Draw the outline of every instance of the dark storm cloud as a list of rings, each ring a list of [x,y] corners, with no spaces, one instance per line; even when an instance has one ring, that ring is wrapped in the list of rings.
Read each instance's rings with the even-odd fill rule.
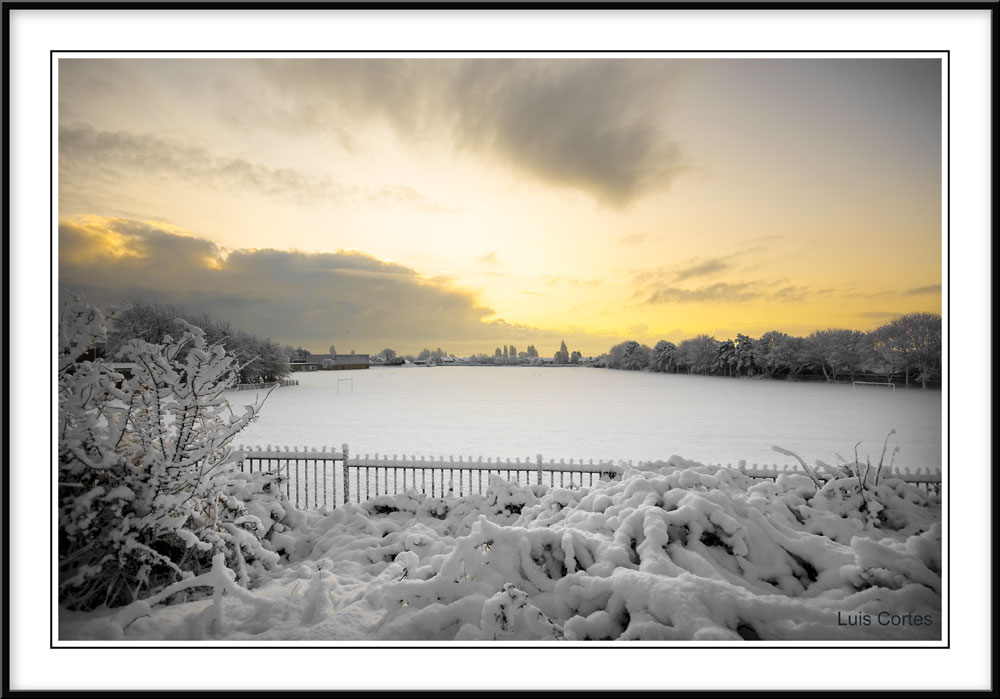
[[[321,253],[269,250],[237,250],[226,256],[216,245],[203,239],[175,234],[142,222],[117,219],[81,222],[61,221],[59,229],[60,287],[83,292],[95,303],[116,304],[129,297],[186,306],[286,342],[328,341],[332,337],[356,337],[359,348],[388,338],[415,343],[456,337],[472,338],[488,336],[491,327],[481,321],[493,312],[478,304],[474,295],[440,280],[424,279],[412,269],[355,252]]]
[[[337,118],[386,120],[405,138],[450,137],[462,147],[482,152],[554,184],[578,188],[611,205],[623,206],[649,190],[666,187],[685,168],[680,149],[664,128],[665,96],[671,93],[677,69],[655,61],[631,60],[475,60],[294,60],[258,61],[253,63],[281,96],[282,115],[271,119],[286,126],[290,119],[306,127],[321,128]],[[270,113],[274,107],[261,104],[261,111]]]
[[[322,201],[332,203],[368,202],[379,206],[406,205],[427,210],[443,211],[447,210],[413,188],[402,185],[388,185],[374,190],[341,184],[328,176],[307,173],[294,168],[273,168],[241,158],[216,154],[203,147],[194,146],[148,134],[99,131],[86,123],[59,127],[59,153],[60,183],[77,191],[83,182],[96,179],[107,184],[119,182],[137,176],[177,181],[191,186],[285,198],[301,203]]]

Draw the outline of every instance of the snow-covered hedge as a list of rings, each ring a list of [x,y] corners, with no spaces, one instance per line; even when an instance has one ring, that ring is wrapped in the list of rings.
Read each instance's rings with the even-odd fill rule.
[[[279,557],[262,546],[262,541],[285,514],[277,488],[264,474],[253,477],[235,473],[227,443],[256,416],[260,404],[246,406],[236,415],[224,399],[223,390],[236,365],[221,346],[207,346],[201,329],[178,320],[179,340],[168,337],[161,346],[134,339],[126,344],[117,360],[132,365],[128,379],[91,351],[106,339],[107,323],[102,311],[76,296],[60,310],[58,507],[59,511],[59,601],[67,609],[85,609],[126,604],[209,569],[218,553],[245,586],[253,573],[275,563]]]
[[[389,580],[368,590],[388,612],[376,635],[384,639],[737,640],[747,638],[771,640],[864,637],[845,622],[854,614],[919,614],[931,623],[905,627],[877,627],[866,637],[921,638],[940,633],[940,509],[924,493],[898,480],[888,480],[865,493],[874,516],[863,508],[856,479],[832,480],[818,490],[806,476],[786,475],[773,482],[756,483],[730,471],[673,458],[669,463],[626,473],[625,479],[582,490],[551,489],[538,499],[529,488],[494,481],[497,491],[467,512],[456,512],[450,523],[458,540],[446,553],[421,557],[408,527],[384,534],[378,550],[392,555]],[[506,504],[521,510],[512,522]]]
[[[487,494],[440,499],[413,492],[340,507],[328,513],[290,510],[264,545],[282,556],[280,564],[263,574],[252,592],[235,588],[209,606],[207,600],[154,608],[126,608],[123,615],[66,617],[60,633],[65,638],[283,640],[447,641],[852,640],[915,640],[941,638],[941,542],[940,501],[897,479],[887,478],[861,492],[858,478],[836,478],[819,487],[808,476],[791,474],[758,483],[736,472],[672,457],[669,461],[627,469],[621,480],[602,481],[582,490],[520,485],[493,476]]]

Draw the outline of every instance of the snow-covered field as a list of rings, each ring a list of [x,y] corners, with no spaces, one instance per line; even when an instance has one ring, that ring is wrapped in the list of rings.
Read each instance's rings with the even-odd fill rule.
[[[59,612],[60,641],[362,641],[520,641],[593,642],[622,641],[922,641],[942,639],[942,521],[940,500],[896,479],[834,478],[820,488],[803,474],[786,474],[765,482],[700,462],[786,462],[769,448],[773,444],[835,464],[837,452],[852,458],[855,441],[877,463],[887,431],[896,428],[889,447],[900,445],[897,465],[940,468],[941,393],[634,373],[582,368],[507,368],[451,367],[298,374],[302,385],[275,390],[242,441],[246,444],[312,446],[350,444],[352,452],[632,459],[621,478],[575,489],[509,483],[494,476],[486,495],[440,498],[411,491],[325,511],[299,511],[261,486],[267,474],[234,474],[231,484],[246,493],[247,517],[270,551],[251,576],[237,576],[217,558],[216,569],[171,591],[172,597],[89,613]],[[233,403],[254,397],[251,392],[232,392]]]
[[[164,607],[138,603],[113,611],[86,614],[60,613],[61,640],[394,641],[778,641],[905,641],[941,639],[941,505],[900,480],[887,479],[859,494],[857,478],[831,480],[819,492],[805,475],[781,475],[777,482],[755,483],[729,470],[695,464],[676,457],[583,490],[518,486],[494,477],[487,495],[445,500],[412,493],[341,507],[329,514],[294,511],[274,503],[253,509],[271,529],[268,545],[284,559],[259,576],[250,591],[238,586],[221,563],[198,583],[217,587],[218,594]]]
[[[258,421],[238,436],[235,442],[254,446],[337,447],[346,442],[355,456],[370,453],[428,456],[531,458],[540,453],[547,459],[662,460],[675,453],[704,463],[794,463],[771,450],[772,444],[793,450],[811,462],[815,459],[837,464],[836,453],[852,461],[854,444],[860,441],[859,456],[877,461],[886,433],[895,428],[892,444],[900,446],[896,466],[941,470],[942,392],[868,387],[631,372],[577,367],[392,367],[357,371],[296,373],[301,385],[277,389],[269,396]],[[229,392],[234,404],[250,400],[254,392]]]

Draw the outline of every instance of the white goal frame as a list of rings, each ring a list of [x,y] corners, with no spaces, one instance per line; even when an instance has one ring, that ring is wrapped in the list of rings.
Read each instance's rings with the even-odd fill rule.
[[[890,387],[894,392],[895,388],[895,383],[891,382],[880,382],[858,381],[852,381],[852,389],[860,385],[882,386],[886,386]]]

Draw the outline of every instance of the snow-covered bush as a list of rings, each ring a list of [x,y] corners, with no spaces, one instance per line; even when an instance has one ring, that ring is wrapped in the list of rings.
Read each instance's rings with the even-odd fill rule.
[[[899,479],[885,478],[864,493],[868,503],[879,502],[878,518],[863,510],[856,477],[832,479],[820,489],[807,475],[787,473],[773,481],[756,481],[738,472],[676,457],[625,469],[622,478],[575,489],[518,485],[493,476],[487,494],[439,498],[413,491],[337,507],[331,512],[290,510],[267,544],[283,554],[280,564],[262,574],[252,591],[233,590],[210,607],[204,600],[152,609],[137,605],[109,614],[101,610],[64,619],[60,638],[141,640],[223,638],[238,641],[313,640],[432,641],[537,641],[582,642],[684,640],[732,641],[871,640],[909,641],[942,638],[942,534],[940,502]],[[219,588],[228,583],[217,575],[201,578]],[[207,624],[224,616],[222,631]]]
[[[59,568],[59,602],[69,610],[123,605],[212,568],[214,557],[220,553],[243,585],[248,585],[254,568],[275,563],[278,555],[262,547],[262,540],[283,513],[277,488],[263,475],[236,477],[228,442],[254,419],[263,401],[246,406],[239,416],[232,411],[222,392],[236,366],[222,345],[208,346],[201,329],[178,319],[179,340],[168,336],[161,345],[134,339],[121,348],[117,360],[128,366],[128,372],[117,373],[96,351],[106,339],[107,321],[102,311],[75,295],[60,310],[58,450]]]

